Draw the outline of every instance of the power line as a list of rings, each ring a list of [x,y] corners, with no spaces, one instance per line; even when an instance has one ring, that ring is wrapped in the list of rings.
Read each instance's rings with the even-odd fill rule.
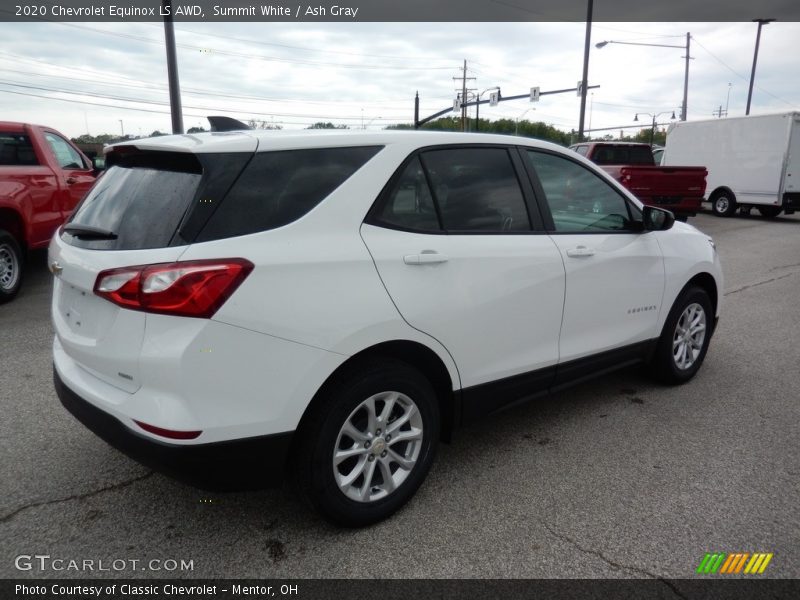
[[[668,107],[664,106],[658,107],[654,107],[648,103],[644,103],[636,105],[630,105],[618,104],[601,102],[596,100],[592,103],[595,105],[608,106],[618,108],[628,108],[637,110],[641,110],[643,105],[653,110],[659,111],[664,110],[671,110],[675,107],[671,106]]]
[[[93,98],[105,99],[149,105],[162,106],[169,106],[169,102],[164,102],[88,92],[55,88],[43,86],[36,86],[0,80],[0,84],[15,87],[40,91],[47,91],[64,94]],[[272,112],[267,113],[233,108],[220,109],[215,107],[186,105],[186,108],[211,112],[223,110],[223,112],[263,116],[274,116],[344,120],[359,121],[364,117],[358,116],[318,115],[312,114],[294,113]],[[392,120],[402,120],[403,117],[391,115],[382,118]]]
[[[363,65],[347,63],[339,63],[291,59],[238,52],[182,43],[178,43],[177,46],[181,48],[222,55],[248,59],[291,64],[305,66],[316,66],[344,68],[363,70],[385,70],[387,65]],[[162,46],[164,41],[135,35],[115,32],[78,25],[73,23],[57,22],[58,25],[129,39]],[[423,67],[405,66],[391,66],[395,70],[451,70],[453,66],[427,66]]]
[[[43,95],[4,89],[0,92],[18,95],[72,103],[111,108],[119,110],[129,110],[133,111],[163,114],[171,114],[167,111],[130,107],[122,107],[115,105],[99,103],[87,101],[83,101],[67,98],[61,98],[49,95]],[[186,116],[205,118],[206,115],[187,114]]]
[[[119,107],[118,105],[108,104],[57,97],[10,90],[0,90],[0,92],[8,93],[17,95],[78,104],[94,106],[119,110],[142,112],[169,115],[170,111],[130,107]],[[283,121],[279,120],[274,122],[275,124],[288,125],[312,125],[320,121]],[[399,119],[397,120],[386,120],[382,123],[373,126],[386,126],[396,124],[399,122],[408,122],[408,120]],[[205,119],[208,115],[202,114],[184,113],[184,116],[195,118]],[[309,114],[308,118],[316,118],[321,120],[328,119],[338,119],[338,117],[315,117]],[[236,112],[224,110],[216,112]],[[240,114],[249,114],[244,112]]]
[[[393,100],[347,101],[324,101],[306,100],[298,98],[275,98],[247,95],[227,94],[205,89],[184,87],[182,91],[187,95],[210,96],[245,101],[270,102],[280,102],[328,106],[332,104],[354,107],[364,107],[376,105],[380,105],[379,110],[406,110],[408,105],[383,105],[388,102],[397,102]],[[0,71],[31,76],[59,79],[84,83],[91,83],[96,85],[126,88],[166,93],[166,85],[139,85],[111,82],[100,82],[89,79],[14,70],[0,67]]]
[[[197,35],[201,35],[245,43],[255,44],[265,46],[275,47],[327,54],[336,54],[352,56],[375,58],[382,58],[396,60],[417,60],[429,62],[430,56],[405,56],[372,54],[368,54],[327,49],[320,49],[269,42],[265,42],[257,40],[190,30],[180,28],[175,31]],[[153,24],[152,27],[156,27],[161,28],[161,26]]]
[[[723,66],[740,78],[745,81],[749,81],[749,79],[736,71],[697,40],[693,34],[692,38],[697,44],[713,58]],[[778,100],[790,106],[794,106],[793,103],[777,96],[757,85],[755,86],[758,90],[777,100]]]
[[[33,58],[19,55],[7,52],[0,51],[0,56],[8,56],[15,59],[44,65],[50,68],[56,67],[70,71],[85,73],[95,76],[116,78],[139,83],[141,86],[141,80],[116,74],[110,74],[88,69],[83,69],[78,67],[54,65],[54,63]]]
[[[638,35],[643,35],[649,36],[654,39],[657,38],[682,38],[685,36],[682,34],[677,35],[673,34],[669,35],[659,34],[651,34],[647,32],[637,31],[615,28],[593,24],[593,29],[598,29],[603,30],[620,32],[633,34]],[[641,38],[644,39],[650,39],[648,38]]]

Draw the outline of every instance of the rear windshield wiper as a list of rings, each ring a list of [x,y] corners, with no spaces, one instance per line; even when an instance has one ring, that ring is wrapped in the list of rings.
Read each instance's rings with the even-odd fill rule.
[[[113,240],[118,238],[117,234],[112,231],[92,226],[73,223],[70,223],[64,226],[64,232],[68,233],[76,237],[90,239],[102,239]]]

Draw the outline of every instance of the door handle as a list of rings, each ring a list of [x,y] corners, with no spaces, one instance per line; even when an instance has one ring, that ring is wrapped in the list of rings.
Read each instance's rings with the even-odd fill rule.
[[[567,250],[566,252],[568,256],[573,257],[589,257],[594,255],[595,253],[593,249],[582,245]]]
[[[423,251],[419,254],[405,255],[403,259],[404,263],[410,265],[435,264],[443,263],[449,260],[447,256],[433,251]]]
[[[73,177],[69,177],[66,179],[66,183],[69,185],[75,184],[77,181],[77,179]]]

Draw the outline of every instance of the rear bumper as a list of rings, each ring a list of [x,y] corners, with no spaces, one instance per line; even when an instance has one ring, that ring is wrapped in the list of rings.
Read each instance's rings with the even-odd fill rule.
[[[54,368],[54,386],[60,401],[69,412],[94,433],[109,444],[135,460],[155,470],[199,488],[218,491],[257,489],[275,486],[283,480],[290,446],[294,432],[289,432],[222,442],[186,445],[171,444],[144,437],[131,430],[116,418],[86,401],[64,384],[58,373]]]

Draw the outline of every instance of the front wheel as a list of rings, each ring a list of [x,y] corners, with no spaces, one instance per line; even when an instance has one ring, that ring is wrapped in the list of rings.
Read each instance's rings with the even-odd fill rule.
[[[724,191],[717,192],[711,201],[712,205],[712,210],[715,215],[727,217],[731,216],[736,212],[737,206],[736,196],[731,192],[726,190]]]
[[[21,284],[23,272],[23,253],[16,239],[9,233],[0,228],[0,304],[7,302],[14,298],[19,290]]]
[[[370,525],[392,515],[413,496],[426,476],[434,457],[439,437],[439,415],[437,398],[431,385],[425,377],[410,365],[391,359],[363,364],[340,377],[329,386],[302,427],[295,459],[295,478],[300,490],[322,515],[336,524],[353,527]]]
[[[666,321],[650,366],[653,373],[662,382],[670,384],[680,384],[688,381],[697,373],[705,357],[713,330],[713,312],[711,302],[707,292],[700,287],[690,287],[683,292],[674,303]]]

